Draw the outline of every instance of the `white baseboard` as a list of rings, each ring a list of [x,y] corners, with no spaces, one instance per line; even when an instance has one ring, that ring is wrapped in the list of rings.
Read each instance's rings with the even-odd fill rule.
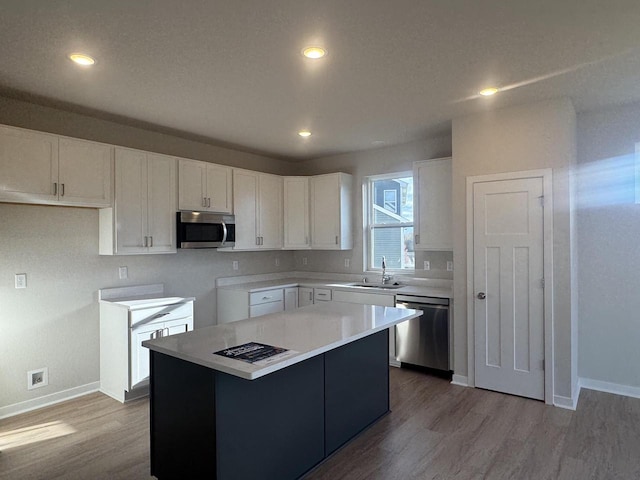
[[[584,388],[598,391],[636,398],[640,398],[640,387],[636,387],[608,382],[587,378],[580,378],[579,382],[582,388]]]
[[[553,400],[553,405],[557,407],[576,411],[577,401],[577,396],[572,397],[566,397],[558,395],[554,395]]]
[[[100,386],[100,382],[93,382],[88,384],[76,387],[44,396],[10,405],[4,407],[0,407],[0,419],[6,418],[55,404],[98,391]]]
[[[453,374],[451,384],[461,386],[468,387],[468,377],[466,376],[459,375]]]

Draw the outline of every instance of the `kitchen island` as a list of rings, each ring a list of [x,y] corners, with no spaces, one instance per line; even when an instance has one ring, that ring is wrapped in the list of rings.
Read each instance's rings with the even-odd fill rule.
[[[151,474],[162,480],[185,478],[236,479],[258,478],[271,479],[292,479],[299,478],[389,411],[388,327],[420,315],[419,311],[376,306],[329,302],[291,311],[201,329],[169,337],[143,342],[151,351],[150,396]],[[252,363],[226,357],[219,354],[253,342],[287,350],[275,356]]]

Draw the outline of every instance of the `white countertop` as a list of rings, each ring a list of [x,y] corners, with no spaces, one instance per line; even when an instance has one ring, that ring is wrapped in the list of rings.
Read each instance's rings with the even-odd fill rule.
[[[338,281],[329,279],[313,278],[294,278],[285,278],[259,281],[216,286],[219,289],[224,289],[245,291],[249,293],[268,290],[276,288],[301,287],[323,288],[364,293],[368,292],[378,294],[394,295],[398,294],[423,296],[453,299],[452,289],[450,287],[413,285],[404,285],[400,288],[386,288],[364,287],[352,285],[360,282]]]
[[[102,289],[99,290],[99,302],[112,304],[130,310],[136,310],[161,306],[170,305],[195,301],[195,297],[171,296],[166,296],[164,292],[164,284],[154,284],[152,285],[143,285]]]
[[[416,310],[336,302],[323,302],[302,308],[200,329],[185,333],[143,342],[143,346],[155,351],[246,379],[252,380],[336,348],[420,315],[422,311]],[[263,367],[242,361],[225,358],[214,353],[224,349],[249,343],[256,342],[293,350],[296,354]]]

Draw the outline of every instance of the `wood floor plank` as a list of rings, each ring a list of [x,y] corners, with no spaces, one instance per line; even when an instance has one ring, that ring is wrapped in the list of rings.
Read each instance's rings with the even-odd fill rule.
[[[391,412],[306,476],[305,480],[329,479],[334,480],[480,480],[524,479],[547,480],[640,480],[640,400],[584,390],[576,412],[551,407],[540,402],[483,390],[453,386],[446,380],[410,370],[390,368]],[[147,398],[123,404],[97,393],[0,421],[0,479],[5,480],[75,480],[96,479],[149,480],[149,410]]]

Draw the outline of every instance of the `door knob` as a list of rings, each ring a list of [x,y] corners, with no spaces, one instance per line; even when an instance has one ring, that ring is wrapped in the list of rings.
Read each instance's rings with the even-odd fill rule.
[[[486,294],[484,292],[480,292],[477,294],[477,298],[481,300],[484,300],[486,298]]]

